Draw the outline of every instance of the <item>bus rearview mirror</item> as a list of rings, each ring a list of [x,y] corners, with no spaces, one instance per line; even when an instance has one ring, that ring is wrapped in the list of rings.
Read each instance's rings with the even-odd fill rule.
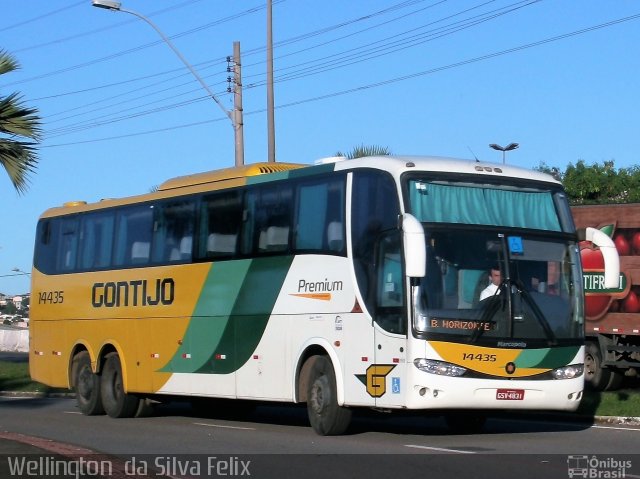
[[[413,278],[421,278],[425,276],[426,272],[426,247],[424,230],[421,223],[413,216],[409,214],[404,214],[402,218],[402,225],[404,252],[406,267],[406,275]]]

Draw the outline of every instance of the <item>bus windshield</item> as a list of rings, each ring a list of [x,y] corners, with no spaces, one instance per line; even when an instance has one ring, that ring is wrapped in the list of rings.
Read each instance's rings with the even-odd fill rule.
[[[575,243],[554,239],[543,239],[537,236],[511,235],[488,231],[468,230],[456,228],[443,231],[431,231],[427,236],[427,262],[426,275],[416,289],[414,327],[417,332],[433,335],[458,335],[479,343],[499,339],[539,340],[553,345],[559,340],[580,338],[582,334],[582,286],[579,280],[579,254]]]
[[[551,191],[529,188],[516,188],[503,185],[467,183],[454,183],[439,181],[425,181],[412,178],[409,182],[409,200],[412,214],[422,222],[480,225],[487,225],[536,229],[548,231],[565,231],[572,228],[556,211],[556,205],[562,214],[566,206],[560,198]]]
[[[574,226],[567,218],[565,201],[561,194],[542,189],[513,187],[501,185],[427,181],[413,178],[408,181],[409,211],[425,225],[427,248],[426,275],[414,290],[414,306],[413,325],[415,333],[435,339],[439,337],[450,340],[456,335],[463,341],[494,344],[501,340],[551,344],[582,337],[582,289],[578,248],[563,232],[571,232]]]

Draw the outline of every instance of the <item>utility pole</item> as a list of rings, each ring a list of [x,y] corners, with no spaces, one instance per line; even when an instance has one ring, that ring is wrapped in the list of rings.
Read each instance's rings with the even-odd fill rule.
[[[236,128],[235,143],[235,167],[242,166],[244,162],[243,113],[242,98],[241,62],[240,53],[240,41],[235,41],[233,45],[234,73],[234,128]]]
[[[275,162],[275,143],[274,120],[274,98],[273,75],[273,50],[272,27],[272,0],[267,0],[267,112],[268,134],[268,162]]]

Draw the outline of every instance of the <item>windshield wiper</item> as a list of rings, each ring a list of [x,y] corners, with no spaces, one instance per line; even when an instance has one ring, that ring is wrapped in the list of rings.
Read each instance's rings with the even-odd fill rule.
[[[524,300],[531,310],[544,331],[547,338],[551,344],[556,344],[556,338],[551,327],[544,314],[540,309],[528,290],[525,288],[523,283],[519,280],[513,282],[517,289],[517,292],[521,294]]]
[[[505,304],[504,295],[500,294],[501,291],[505,282],[502,282],[494,295],[484,300],[486,304],[482,312],[480,319],[476,320],[478,326],[474,331],[470,339],[470,343],[475,343],[486,330],[485,325],[489,324],[491,329],[497,322],[494,320],[489,320],[498,313],[500,309],[504,310]]]

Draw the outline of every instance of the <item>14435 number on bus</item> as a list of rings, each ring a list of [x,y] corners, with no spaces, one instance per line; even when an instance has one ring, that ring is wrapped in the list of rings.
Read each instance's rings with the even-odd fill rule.
[[[64,302],[64,291],[44,291],[38,293],[38,304],[59,304]]]

